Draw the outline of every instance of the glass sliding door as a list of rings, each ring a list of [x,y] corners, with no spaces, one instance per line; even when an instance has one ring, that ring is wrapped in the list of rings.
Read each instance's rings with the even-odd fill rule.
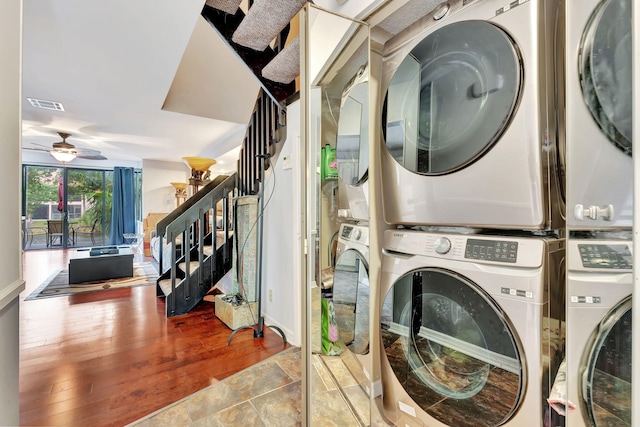
[[[24,249],[67,247],[66,237],[69,234],[65,215],[64,169],[59,167],[37,166],[25,166],[23,172],[23,222],[22,227],[23,245]]]
[[[113,178],[113,170],[83,169],[28,165],[23,165],[23,221],[22,225],[23,245],[24,250],[101,246],[108,243],[111,221]],[[141,171],[134,171],[135,189],[136,219],[141,220]]]
[[[80,247],[105,245],[105,232],[110,222],[111,210],[111,190],[106,186],[105,171],[77,169],[68,169],[67,184],[67,210],[70,234],[68,240],[69,246]]]

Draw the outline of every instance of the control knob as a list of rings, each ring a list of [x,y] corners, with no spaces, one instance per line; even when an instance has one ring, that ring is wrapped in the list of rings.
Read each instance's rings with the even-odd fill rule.
[[[434,243],[434,249],[436,253],[441,254],[445,254],[449,252],[451,248],[451,242],[448,238],[444,237],[438,237]]]

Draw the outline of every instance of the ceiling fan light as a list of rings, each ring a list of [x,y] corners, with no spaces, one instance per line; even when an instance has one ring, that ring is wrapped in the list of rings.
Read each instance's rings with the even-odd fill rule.
[[[59,151],[51,151],[50,154],[57,160],[64,163],[69,162],[76,158],[75,154],[71,152]]]

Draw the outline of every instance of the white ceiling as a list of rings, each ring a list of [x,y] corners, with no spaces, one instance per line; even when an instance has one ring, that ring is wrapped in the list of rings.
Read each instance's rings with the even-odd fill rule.
[[[241,142],[257,96],[258,84],[244,66],[200,16],[205,0],[108,0],[24,0],[23,69],[23,148],[46,147],[59,140],[58,130],[72,134],[67,140],[78,147],[98,149],[113,162],[149,160],[178,161],[184,156],[207,156],[222,160],[227,166],[237,161],[237,148]],[[61,102],[65,108],[64,112],[34,108],[27,101],[28,97]]]

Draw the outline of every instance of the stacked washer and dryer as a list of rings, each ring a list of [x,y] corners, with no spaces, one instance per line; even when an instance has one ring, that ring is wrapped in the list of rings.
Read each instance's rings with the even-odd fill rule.
[[[342,355],[344,363],[363,390],[370,396],[372,390],[371,377],[370,338],[369,230],[368,176],[369,138],[369,96],[368,71],[364,57],[357,55],[354,62],[360,65],[355,73],[345,86],[341,98],[336,140],[336,159],[338,170],[338,220],[340,224],[337,236],[332,295],[340,339],[349,352]],[[368,424],[368,420],[361,421]]]
[[[567,341],[566,370],[568,403],[576,406],[567,413],[567,426],[631,426],[631,297],[633,285],[632,264],[632,190],[633,176],[631,127],[632,123],[632,45],[631,0],[589,0],[580,2],[567,2],[566,25],[566,147],[568,256],[567,297]]]
[[[557,33],[562,31],[564,5],[554,0],[462,0],[445,2],[416,22],[414,15],[423,4],[410,1],[377,25],[390,35],[382,49],[381,91],[383,95],[381,158],[383,216],[390,229],[384,232],[380,281],[382,300],[378,301],[381,346],[382,410],[385,417],[398,426],[514,426],[547,425],[553,420],[546,399],[563,354],[564,286],[564,201],[559,169],[560,154],[557,105],[558,83]]]

